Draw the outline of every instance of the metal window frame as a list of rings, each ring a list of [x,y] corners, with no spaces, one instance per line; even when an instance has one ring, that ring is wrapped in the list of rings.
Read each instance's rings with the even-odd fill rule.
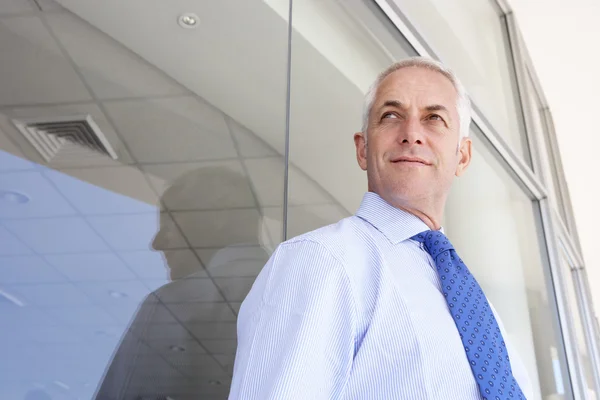
[[[594,336],[595,328],[593,322],[594,313],[590,297],[587,293],[588,282],[585,276],[576,271],[584,269],[584,264],[572,206],[565,177],[550,109],[531,59],[511,9],[501,0],[495,0],[499,2],[509,21],[509,31],[514,42],[513,48],[519,89],[522,100],[534,95],[540,103],[543,112],[540,116],[544,126],[544,132],[535,132],[531,119],[538,110],[531,110],[528,101],[520,101],[528,127],[527,132],[533,153],[534,167],[539,176],[555,180],[556,184],[557,197],[555,204],[561,209],[553,209],[546,199],[549,209],[546,223],[556,227],[556,235],[547,237],[546,241],[549,251],[557,253],[557,246],[561,246],[570,259],[570,266],[574,271],[575,292],[579,303],[571,306],[578,307],[582,318],[584,334],[595,378],[596,393],[600,394],[600,364],[598,360],[598,348],[595,343]],[[572,325],[569,321],[569,305],[562,293],[557,293],[560,317],[563,321],[563,336],[570,364],[575,376],[571,376],[572,384],[576,383],[574,390],[582,398],[586,398],[584,377],[579,368],[577,344],[573,339]],[[558,268],[551,268],[557,272],[556,292],[564,291],[564,280]],[[554,168],[549,168],[536,154],[547,150],[550,162],[554,164]],[[533,84],[533,93],[528,92],[526,78]],[[548,148],[542,145],[543,138],[538,135],[544,135]],[[548,192],[549,197],[556,194]],[[560,271],[560,259],[557,265]]]
[[[582,320],[584,327],[585,338],[592,367],[592,371],[595,387],[595,392],[597,396],[600,392],[600,367],[598,353],[598,345],[595,340],[593,316],[590,309],[591,302],[588,290],[587,277],[586,270],[583,268],[579,268],[572,271],[574,275],[575,291],[577,296],[578,304],[580,308],[582,316]]]
[[[519,103],[526,127],[524,131],[532,162],[536,171],[542,171],[538,155],[542,148],[532,133],[530,120],[532,111],[524,100],[528,94],[523,80],[529,72],[538,96],[547,110],[542,117],[546,127],[551,160],[556,163],[558,188],[567,221],[557,216],[548,200],[548,192],[540,177],[516,154],[485,117],[484,113],[473,103],[473,122],[527,192],[532,200],[538,203],[542,222],[542,230],[539,234],[541,243],[545,245],[547,251],[550,288],[554,289],[552,295],[555,301],[556,313],[555,317],[563,347],[560,352],[561,362],[569,368],[568,384],[571,388],[565,388],[576,398],[585,398],[582,376],[579,369],[572,329],[565,300],[564,281],[561,277],[561,267],[558,249],[560,238],[567,245],[575,260],[582,261],[581,251],[571,204],[560,158],[551,114],[529,55],[523,42],[511,8],[505,0],[493,0],[499,9],[500,17],[505,19],[512,58],[519,98],[515,100]],[[390,0],[373,0],[381,9],[419,55],[440,59],[430,45],[428,44],[394,2]],[[586,338],[590,338],[589,322],[593,313],[588,296],[582,296],[584,307],[581,311],[586,321],[585,332]],[[596,364],[598,355],[594,352],[594,366],[599,376]],[[580,289],[578,295],[585,293]],[[571,228],[566,229],[565,222]],[[583,277],[583,283],[588,284]]]

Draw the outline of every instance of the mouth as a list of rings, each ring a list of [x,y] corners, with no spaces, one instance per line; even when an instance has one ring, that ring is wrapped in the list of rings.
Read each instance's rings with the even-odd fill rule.
[[[392,160],[392,163],[397,163],[416,164],[425,165],[427,166],[432,164],[420,158],[414,157],[399,157]]]

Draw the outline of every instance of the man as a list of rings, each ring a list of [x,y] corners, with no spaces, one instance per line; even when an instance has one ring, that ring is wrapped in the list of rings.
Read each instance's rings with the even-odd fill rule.
[[[152,248],[160,252],[164,259],[169,282],[148,295],[140,305],[111,360],[95,396],[95,400],[163,400],[171,398],[223,399],[227,397],[230,376],[228,356],[217,347],[209,347],[210,339],[221,339],[225,343],[235,338],[235,316],[210,278],[215,276],[224,285],[238,277],[254,277],[268,258],[267,249],[269,237],[261,238],[263,220],[257,213],[255,219],[246,219],[244,229],[257,232],[250,243],[239,242],[238,237],[228,226],[208,224],[198,227],[197,234],[204,232],[219,233],[225,242],[209,257],[203,259],[206,269],[190,255],[192,250],[172,250],[180,236],[167,214],[161,212],[159,229],[152,243]],[[185,173],[174,180],[162,196],[162,202],[175,209],[182,209],[191,204],[222,204],[225,199],[241,196],[250,191],[249,176],[222,166],[205,166]],[[234,269],[236,273],[232,279],[227,272]]]
[[[368,191],[356,215],[332,225],[290,240],[280,245],[263,269],[242,305],[238,319],[238,344],[230,399],[519,399],[531,398],[531,388],[524,369],[511,345],[505,346],[506,335],[480,287],[440,229],[444,206],[454,177],[463,174],[471,161],[472,143],[469,138],[470,104],[465,90],[453,73],[439,63],[421,58],[412,58],[393,65],[379,76],[366,96],[362,131],[354,135],[358,164],[368,175]]]

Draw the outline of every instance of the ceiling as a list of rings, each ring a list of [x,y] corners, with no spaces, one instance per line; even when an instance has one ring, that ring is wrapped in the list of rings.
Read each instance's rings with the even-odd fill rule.
[[[600,146],[600,140],[594,118],[600,90],[600,75],[597,71],[600,55],[597,49],[600,41],[600,26],[597,21],[600,16],[600,2],[593,0],[575,0],[567,2],[559,0],[511,0],[510,4],[514,11],[543,89],[553,114],[561,157],[571,198],[585,263],[589,277],[596,315],[600,315],[600,262],[595,258],[597,229],[600,224],[600,209],[597,205],[596,187],[597,183],[595,162]]]

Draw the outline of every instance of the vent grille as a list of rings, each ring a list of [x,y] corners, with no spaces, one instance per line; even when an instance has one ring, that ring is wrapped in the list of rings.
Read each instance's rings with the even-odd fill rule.
[[[114,161],[119,157],[90,115],[86,116],[66,117],[61,118],[20,121],[14,120],[13,123],[44,159],[48,163],[76,161],[80,160],[84,161],[94,156],[111,157]]]

